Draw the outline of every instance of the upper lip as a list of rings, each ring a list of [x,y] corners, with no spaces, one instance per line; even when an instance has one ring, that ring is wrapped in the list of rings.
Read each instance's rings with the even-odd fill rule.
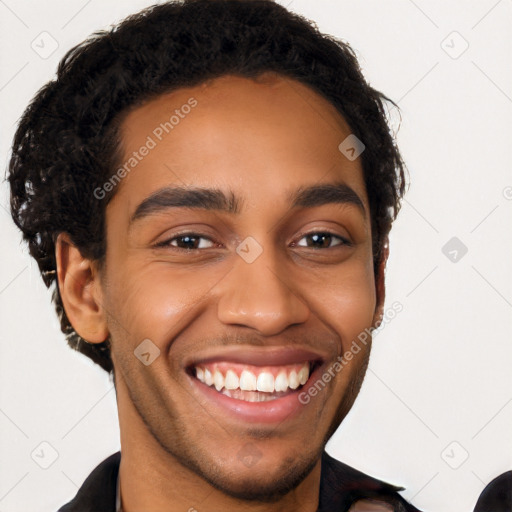
[[[204,352],[201,356],[196,356],[185,364],[186,367],[197,366],[203,364],[222,361],[243,364],[259,366],[282,366],[292,364],[303,363],[308,361],[313,362],[323,361],[327,359],[327,354],[310,349],[302,348],[294,346],[268,347],[242,346],[237,345],[233,347],[224,347],[220,350],[211,349],[210,353]]]

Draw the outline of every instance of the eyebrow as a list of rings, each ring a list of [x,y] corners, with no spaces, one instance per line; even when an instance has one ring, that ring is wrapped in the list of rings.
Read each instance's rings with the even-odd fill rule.
[[[360,210],[364,217],[366,217],[366,211],[363,202],[357,193],[349,186],[344,183],[329,183],[327,184],[322,184],[305,187],[300,188],[292,194],[290,198],[293,208],[299,207],[308,208],[320,206],[327,204],[348,204],[356,206]]]
[[[240,212],[241,199],[237,198],[233,192],[226,193],[218,189],[171,187],[166,187],[156,191],[140,203],[131,217],[130,224],[145,217],[160,213],[171,208],[193,208],[225,212],[235,214]],[[306,208],[316,207],[328,204],[347,204],[356,206],[366,218],[366,211],[362,200],[352,188],[343,183],[333,183],[315,185],[307,187],[301,187],[289,195],[289,200],[292,209],[301,207]]]
[[[234,214],[239,213],[240,202],[232,192],[228,195],[221,191],[216,189],[172,187],[166,187],[155,192],[139,204],[130,220],[130,224],[139,219],[155,214],[159,213],[170,208],[197,208],[201,209],[222,211]]]

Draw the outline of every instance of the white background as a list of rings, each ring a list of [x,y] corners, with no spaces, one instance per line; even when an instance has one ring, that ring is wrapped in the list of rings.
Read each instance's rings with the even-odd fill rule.
[[[401,106],[403,120],[397,139],[409,168],[411,185],[392,233],[387,278],[387,307],[398,300],[404,308],[376,338],[370,368],[356,405],[327,447],[330,454],[374,476],[405,487],[404,496],[426,512],[471,512],[484,484],[512,467],[512,221],[512,95],[512,37],[512,1],[338,0],[281,0],[283,5],[316,21],[321,30],[346,40],[355,48],[367,79]],[[0,278],[0,512],[53,512],[74,495],[79,485],[100,461],[120,448],[114,390],[105,372],[66,347],[47,291],[8,214],[8,187],[2,182],[0,200],[1,257]],[[1,114],[0,159],[5,170],[16,122],[39,87],[54,76],[57,64],[66,51],[97,29],[103,28],[150,4],[146,1],[81,0],[44,2],[5,0],[0,2],[1,44],[0,90]],[[41,469],[30,455],[43,442],[49,443],[59,456],[48,469]],[[45,30],[59,43],[55,52],[44,60],[31,47]],[[469,249],[455,264],[441,250],[454,235]],[[47,457],[51,457],[51,449],[43,445]]]

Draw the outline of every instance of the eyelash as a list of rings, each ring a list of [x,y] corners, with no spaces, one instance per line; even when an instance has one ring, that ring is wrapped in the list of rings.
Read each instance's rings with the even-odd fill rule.
[[[207,236],[198,233],[188,232],[173,237],[158,243],[155,247],[171,247],[175,250],[188,252],[193,250],[195,251],[207,249],[212,247],[202,248],[184,248],[175,246],[170,243],[176,240],[187,238],[200,239],[204,239],[214,243],[212,239]],[[302,234],[299,240],[300,241],[304,238],[311,236],[318,235],[330,236],[331,238],[339,241],[339,243],[324,249],[331,249],[340,246],[352,246],[353,244],[347,239],[339,235],[337,235],[327,230],[320,230]],[[292,243],[293,247],[308,247],[306,246],[299,246],[296,241]],[[323,248],[315,248],[319,250]]]
[[[321,235],[328,236],[339,241],[340,242],[332,246],[328,247],[327,249],[331,249],[335,247],[342,246],[352,246],[352,243],[348,239],[327,230],[320,230],[318,231],[314,231],[302,234],[299,241],[308,236]],[[296,242],[293,242],[292,246],[298,246]],[[299,247],[304,247],[303,245]]]
[[[210,238],[204,235],[199,234],[190,232],[191,233],[184,233],[158,243],[155,247],[171,247],[176,250],[181,251],[200,250],[202,249],[186,249],[174,246],[170,243],[175,240],[187,238],[192,238],[196,239],[198,238],[207,240],[214,243]]]

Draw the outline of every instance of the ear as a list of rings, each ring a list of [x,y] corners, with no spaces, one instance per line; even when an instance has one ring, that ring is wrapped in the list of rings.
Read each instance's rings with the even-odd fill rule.
[[[55,251],[57,266],[57,275],[60,294],[66,314],[75,331],[85,340],[90,343],[100,343],[106,340],[109,334],[106,319],[101,302],[101,293],[98,270],[91,260],[84,258],[80,252],[73,244],[67,234],[61,232],[57,238]]]
[[[373,321],[373,326],[377,328],[382,320],[384,312],[385,292],[385,270],[389,253],[389,241],[387,236],[383,241],[383,244],[380,259],[378,263],[377,272],[375,277],[376,297],[376,306]]]

